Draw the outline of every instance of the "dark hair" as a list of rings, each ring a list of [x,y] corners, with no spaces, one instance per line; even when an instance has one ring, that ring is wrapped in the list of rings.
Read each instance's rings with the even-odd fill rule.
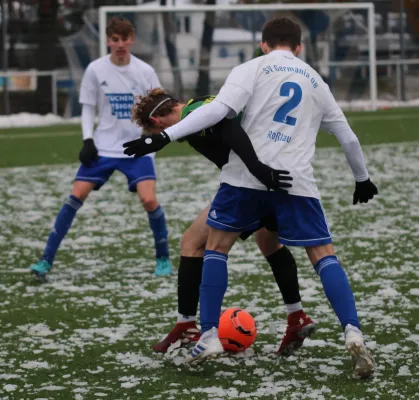
[[[108,38],[110,37],[114,34],[118,34],[120,35],[125,39],[134,34],[135,30],[133,25],[128,19],[121,17],[115,16],[110,19],[107,25],[106,30],[106,34]]]
[[[150,119],[150,113],[153,112],[152,116],[161,117],[169,115],[172,112],[174,107],[180,102],[172,97],[161,88],[155,88],[148,92],[147,96],[136,96],[131,112],[131,120],[136,123],[137,126],[142,127],[146,130],[154,127],[154,123]],[[159,106],[158,106],[163,100],[167,100]]]
[[[274,48],[279,45],[285,46],[289,46],[293,51],[301,44],[301,36],[302,34],[300,25],[294,22],[290,19],[285,17],[278,17],[270,20],[265,23],[263,28],[262,35],[262,41],[266,43],[270,48]]]

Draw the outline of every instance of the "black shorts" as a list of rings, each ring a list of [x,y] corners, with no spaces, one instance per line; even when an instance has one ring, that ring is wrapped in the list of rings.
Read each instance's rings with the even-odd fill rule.
[[[253,233],[262,228],[266,228],[268,231],[273,232],[277,232],[278,230],[277,223],[275,215],[272,215],[264,217],[260,220],[260,226],[258,229],[247,231],[242,232],[240,236],[239,236],[243,241],[250,237]]]

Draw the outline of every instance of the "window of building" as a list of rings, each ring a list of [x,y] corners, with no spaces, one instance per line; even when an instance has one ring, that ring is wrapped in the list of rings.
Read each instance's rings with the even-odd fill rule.
[[[184,22],[185,24],[185,33],[190,33],[190,16],[185,16]]]
[[[196,54],[195,49],[194,51],[193,49],[189,51],[189,63],[191,66],[195,65],[196,61]]]
[[[219,56],[220,58],[224,58],[228,57],[228,51],[226,47],[222,46],[221,48],[220,46],[219,52]]]

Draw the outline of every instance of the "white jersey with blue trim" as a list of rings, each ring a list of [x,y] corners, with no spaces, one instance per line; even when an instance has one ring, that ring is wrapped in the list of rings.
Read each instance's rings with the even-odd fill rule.
[[[289,194],[320,198],[313,174],[312,161],[315,151],[315,143],[320,126],[331,121],[346,120],[330,91],[328,86],[314,69],[287,50],[274,50],[268,54],[249,61],[233,69],[215,100],[226,104],[237,114],[243,110],[242,126],[250,138],[260,161],[276,169],[289,170],[294,179]],[[223,167],[220,180],[234,186],[267,190],[248,170],[236,154],[231,152],[228,164]]]
[[[123,66],[118,66],[112,63],[109,54],[96,60],[89,64],[84,74],[80,90],[80,103],[96,106],[99,114],[99,123],[94,133],[94,141],[100,156],[119,158],[129,157],[124,154],[122,144],[128,141],[138,138],[142,132],[141,128],[131,121],[131,109],[136,95],[146,95],[150,89],[162,87],[154,70],[150,65],[130,54],[130,64]]]

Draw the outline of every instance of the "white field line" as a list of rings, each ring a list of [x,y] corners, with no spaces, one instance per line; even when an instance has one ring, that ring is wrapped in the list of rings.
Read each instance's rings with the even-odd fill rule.
[[[13,134],[1,134],[0,132],[0,140],[16,140],[23,139],[38,138],[59,137],[63,137],[79,135],[82,136],[80,130],[72,130],[74,131],[55,132],[35,133]]]
[[[65,137],[79,135],[81,136],[81,130],[69,130],[71,131],[58,132],[33,133],[15,134],[0,134],[0,140],[15,140],[31,138]],[[361,116],[363,115],[348,117],[348,121],[351,123],[361,121],[371,121],[394,120],[398,120],[402,121],[408,119],[419,119],[419,109],[418,114],[394,115],[382,115],[378,116],[370,115]]]

